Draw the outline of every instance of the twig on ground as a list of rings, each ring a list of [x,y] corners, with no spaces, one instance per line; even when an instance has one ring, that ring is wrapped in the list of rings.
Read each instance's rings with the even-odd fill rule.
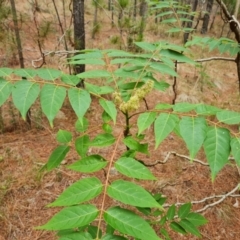
[[[220,199],[212,203],[206,205],[202,208],[195,211],[196,212],[202,212],[209,208],[217,205],[224,201],[227,197],[240,197],[240,194],[234,194],[239,188],[240,190],[240,184],[236,184],[238,185],[235,187],[229,192],[225,194],[221,195],[215,195],[203,198],[204,199],[193,201],[191,201],[191,204],[198,204],[206,202],[208,200],[216,198],[220,198]],[[165,204],[162,206],[166,208],[171,206],[171,204]],[[177,203],[174,205],[179,206],[180,206],[186,203]]]

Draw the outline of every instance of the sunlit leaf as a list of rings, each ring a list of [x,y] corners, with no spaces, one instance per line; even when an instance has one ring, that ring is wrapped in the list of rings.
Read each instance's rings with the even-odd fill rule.
[[[60,129],[57,134],[56,138],[59,143],[68,143],[72,140],[72,136],[71,132],[64,130],[62,130]]]
[[[90,173],[95,172],[99,170],[100,170],[105,167],[108,163],[104,158],[99,155],[91,155],[86,157],[85,157],[78,161],[68,166],[68,168],[73,170],[85,173]]]
[[[121,173],[129,177],[135,178],[137,179],[154,180],[156,179],[153,175],[148,168],[138,161],[132,158],[128,157],[122,157],[116,161],[114,165],[117,170]]]
[[[45,80],[50,80],[52,81],[58,78],[62,75],[62,72],[56,69],[44,68],[40,68],[36,70],[38,76],[41,78]]]
[[[54,150],[51,154],[48,160],[47,165],[47,170],[50,171],[58,166],[59,166],[59,165],[64,159],[67,153],[69,152],[70,148],[69,146],[61,145],[63,146],[59,146],[55,149]]]
[[[173,131],[175,127],[179,120],[177,116],[173,114],[167,113],[161,113],[157,118],[155,121],[154,125],[155,141],[156,141],[155,148],[157,148],[162,141]]]
[[[150,126],[154,121],[156,117],[156,113],[154,112],[145,112],[147,113],[143,113],[139,115],[137,122],[138,130],[138,134],[142,133],[142,132]]]
[[[84,115],[90,106],[91,102],[91,98],[89,93],[86,91],[82,89],[78,88],[72,88],[68,90],[68,97],[72,107],[76,114],[79,119],[81,119]]]
[[[51,218],[45,225],[37,227],[37,229],[54,230],[60,230],[74,228],[84,226],[92,222],[98,215],[99,210],[93,205],[77,205],[79,206],[74,206],[68,207],[63,209]]]
[[[99,102],[100,104],[108,115],[111,117],[115,125],[116,121],[117,112],[115,104],[111,101],[103,100],[105,99],[100,99]]]
[[[100,194],[102,190],[103,186],[99,179],[95,177],[91,177],[87,178],[84,178],[76,182],[71,185],[66,189],[64,191],[53,203],[47,205],[50,206],[69,206],[74,205],[88,201],[94,198]]]
[[[134,213],[129,210],[123,209],[119,207],[113,207],[104,212],[104,220],[115,229],[124,234],[127,234],[134,237],[138,239],[144,240],[148,239],[155,240],[160,240],[160,239],[156,234],[149,224],[143,219]]]
[[[161,206],[156,201],[150,193],[148,192],[142,187],[134,183],[122,180],[116,180],[109,185],[107,189],[107,193],[110,197],[115,199],[125,204],[141,207],[152,207],[161,208]]]

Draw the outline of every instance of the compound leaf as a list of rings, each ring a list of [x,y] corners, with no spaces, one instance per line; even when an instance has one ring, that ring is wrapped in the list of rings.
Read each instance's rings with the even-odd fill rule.
[[[12,84],[8,81],[7,81],[2,78],[0,78],[0,105],[1,107],[3,103],[7,100],[11,93],[12,88]]]
[[[115,104],[111,101],[103,100],[105,99],[100,99],[99,104],[100,102],[100,104],[108,115],[110,116],[114,123],[115,125],[116,121],[117,112]]]
[[[74,228],[84,226],[92,222],[97,216],[99,211],[98,210],[94,205],[84,205],[74,206],[68,207],[63,209],[51,218],[45,225],[37,227],[37,229],[54,230],[61,230]]]
[[[148,168],[138,161],[132,158],[128,157],[122,157],[116,161],[114,166],[119,172],[129,177],[135,178],[137,179],[154,180],[156,179],[153,175]]]
[[[155,232],[147,222],[143,219],[134,213],[129,210],[124,209],[119,207],[113,207],[109,209],[104,213],[104,217],[105,221],[115,229],[124,234],[127,234],[134,237],[138,239],[144,240],[148,239],[155,240],[160,240],[160,239],[156,234]]]
[[[26,80],[21,80],[23,81],[18,81],[14,86],[12,90],[12,95],[14,104],[16,107],[20,112],[24,120],[26,119],[26,116],[27,112],[33,103],[34,103],[38,96],[40,91],[40,88],[38,84],[30,82]]]
[[[40,96],[40,100],[43,112],[47,117],[50,123],[51,127],[53,127],[53,121],[56,115],[60,109],[63,103],[66,96],[66,89],[60,86],[55,86],[51,84],[45,84],[42,89],[41,92]]]
[[[177,116],[173,114],[167,113],[161,113],[157,118],[155,121],[154,125],[155,141],[156,141],[155,148],[156,149],[159,145],[174,129],[179,120]]]
[[[227,162],[230,151],[230,137],[229,130],[222,128],[213,127],[209,127],[207,133],[206,138],[204,142],[204,148],[208,162],[210,166],[212,179],[213,180],[215,179],[216,175],[224,166]]]
[[[61,145],[63,146],[58,146],[51,154],[48,160],[47,165],[47,170],[50,171],[58,166],[64,159],[67,153],[69,152],[70,148],[69,146]]]
[[[74,183],[70,186],[52,203],[47,206],[69,206],[74,205],[91,200],[100,194],[102,190],[102,184],[98,178],[94,177],[90,177],[88,178],[84,178]]]
[[[140,114],[137,121],[138,130],[138,134],[140,134],[151,125],[154,121],[156,117],[156,113],[154,112],[145,112],[147,113]]]
[[[183,117],[180,122],[179,124],[181,136],[182,136],[185,142],[190,153],[190,158],[192,159],[194,158],[201,147],[204,141],[206,135],[207,127],[205,118],[197,117],[199,118],[189,117]]]
[[[140,186],[134,183],[122,180],[117,180],[113,182],[112,183],[112,184],[108,186],[107,190],[107,194],[111,197],[123,203],[139,207],[153,207],[162,208],[159,204],[150,193]]]
[[[91,98],[89,93],[86,91],[82,89],[76,88],[72,88],[68,90],[68,97],[72,107],[76,114],[79,119],[83,119],[82,118],[90,106],[91,102]]]
[[[85,157],[78,161],[74,163],[67,167],[70,169],[81,172],[86,173],[90,173],[95,172],[103,168],[107,165],[108,162],[102,157],[99,155],[92,155]]]

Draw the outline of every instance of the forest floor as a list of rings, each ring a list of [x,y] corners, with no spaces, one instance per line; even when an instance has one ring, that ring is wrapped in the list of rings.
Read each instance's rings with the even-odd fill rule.
[[[39,103],[34,104],[32,111],[32,129],[27,129],[25,124],[9,100],[1,109],[4,122],[4,128],[0,136],[0,240],[52,240],[57,239],[54,232],[50,232],[35,230],[34,227],[44,224],[60,209],[56,208],[47,208],[46,205],[50,203],[68,186],[85,175],[67,170],[64,166],[78,160],[78,155],[73,149],[59,168],[49,172],[40,171],[57,144],[55,137],[58,129],[65,129],[73,132],[75,137],[79,134],[73,129],[77,119],[67,100],[64,104],[54,123],[54,128],[51,129],[46,119],[42,114],[39,107]],[[175,134],[171,134],[160,146],[157,150],[154,150],[153,129],[147,131],[151,155],[149,158],[141,156],[144,162],[151,163],[157,160],[163,161],[169,155],[168,160],[164,163],[156,165],[150,168],[158,180],[154,182],[148,182],[146,186],[152,193],[161,193],[167,196],[167,204],[180,203],[192,201],[199,201],[207,197],[227,194],[240,183],[240,173],[235,163],[231,160],[218,175],[213,184],[211,181],[209,167],[197,162],[191,163],[187,158],[188,152],[184,144]],[[240,106],[236,68],[235,63],[218,61],[205,63],[201,71],[193,67],[180,66],[179,71],[180,76],[178,80],[178,101],[203,102],[224,108],[240,111]],[[201,213],[208,219],[208,224],[200,228],[202,239],[221,240],[240,240],[240,220],[239,191],[234,192],[220,203],[209,207]],[[112,29],[107,19],[102,18],[101,23],[103,27],[95,40],[87,41],[88,48],[96,47],[103,48],[111,48],[110,37],[117,33],[116,29]],[[150,109],[156,102],[172,103],[172,90],[161,93],[154,92],[146,98]],[[94,99],[91,107],[87,114],[92,126],[98,124],[102,114],[97,99]],[[193,205],[194,210],[198,210],[219,200],[222,197],[216,197]],[[184,236],[171,232],[172,239],[198,239],[193,236]],[[92,149],[92,152],[99,152],[108,159],[112,153],[106,150]],[[201,149],[196,158],[206,163],[205,156]],[[160,35],[150,35],[149,30],[145,40],[156,40]],[[56,60],[48,59],[49,67],[59,67]],[[207,51],[198,50],[196,54],[200,57],[209,55]],[[48,39],[47,46],[54,49],[55,42]],[[30,38],[27,42],[26,49],[34,45]],[[98,177],[105,181],[104,172],[99,172]],[[28,51],[27,59],[32,59],[34,54]],[[91,17],[87,14],[87,20],[92,21]],[[85,38],[90,39],[90,31]],[[172,78],[167,79],[172,85]],[[236,130],[239,126],[233,126]],[[32,62],[28,61],[29,67]]]

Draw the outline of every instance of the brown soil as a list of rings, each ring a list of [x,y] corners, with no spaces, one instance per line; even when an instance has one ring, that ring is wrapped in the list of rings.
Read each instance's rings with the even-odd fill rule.
[[[49,172],[41,171],[53,149],[58,145],[55,139],[56,132],[60,129],[72,131],[75,137],[79,135],[74,129],[76,117],[67,101],[54,123],[54,129],[50,128],[48,122],[39,109],[39,103],[34,104],[32,111],[32,127],[29,131],[9,100],[2,108],[4,128],[0,138],[0,240],[52,240],[57,239],[55,233],[37,230],[33,228],[47,222],[59,209],[55,208],[46,208],[45,206],[54,200],[68,186],[85,175],[65,169],[65,165],[76,161],[79,157],[73,149],[58,169]],[[209,167],[196,162],[192,163],[184,156],[188,156],[188,152],[184,144],[175,134],[171,134],[161,145],[158,149],[154,151],[153,129],[149,129],[146,133],[150,148],[151,156],[147,157],[141,155],[137,156],[147,164],[152,163],[158,160],[163,161],[171,150],[175,153],[170,155],[167,162],[163,164],[159,163],[150,168],[158,180],[154,182],[143,183],[152,192],[166,195],[168,204],[198,201],[210,196],[228,194],[240,181],[239,170],[231,160],[218,175],[214,183],[211,183]],[[178,81],[178,101],[204,102],[222,107],[239,111],[239,102],[237,77],[234,63],[228,62],[210,62],[205,65],[205,75],[200,75],[200,71],[191,67],[180,66],[179,70],[180,74]],[[232,195],[227,197],[220,203],[206,209],[202,214],[209,220],[208,224],[200,229],[204,239],[219,240],[238,240],[240,235],[240,225],[239,191],[235,191]],[[88,47],[111,48],[110,37],[117,33],[116,29],[112,30],[104,12],[101,18],[102,28],[96,39],[87,41]],[[153,93],[146,98],[148,103],[151,108],[158,102],[172,103],[172,90],[163,93]],[[92,127],[98,125],[102,114],[96,98],[87,114]],[[38,58],[32,47],[36,43],[25,35],[24,41],[26,53],[26,65],[30,66],[32,59]],[[221,198],[214,198],[193,205],[193,210],[199,210]],[[109,160],[112,153],[111,149],[91,149],[91,153],[97,152]],[[59,60],[47,57],[48,66],[60,68]],[[193,236],[184,236],[171,232],[172,239],[198,239]],[[48,39],[44,46],[54,49],[55,43],[52,39]],[[196,158],[206,163],[205,156],[202,149]],[[100,172],[96,174],[103,182],[105,179],[104,172]],[[123,146],[119,146],[115,159],[120,156]],[[199,56],[207,56],[207,52],[196,51]],[[117,135],[122,129],[121,125],[113,132]],[[148,35],[152,40],[156,40],[159,36]],[[87,20],[92,21],[92,15],[86,14]],[[90,39],[90,30],[87,30],[87,39]],[[110,206],[112,201],[108,200],[105,206]],[[100,205],[101,199],[97,199],[96,205]],[[93,12],[91,7],[87,7],[88,12]],[[118,121],[122,124],[123,120],[119,117]],[[173,79],[167,79],[171,85]],[[112,175],[112,179],[120,176]]]

